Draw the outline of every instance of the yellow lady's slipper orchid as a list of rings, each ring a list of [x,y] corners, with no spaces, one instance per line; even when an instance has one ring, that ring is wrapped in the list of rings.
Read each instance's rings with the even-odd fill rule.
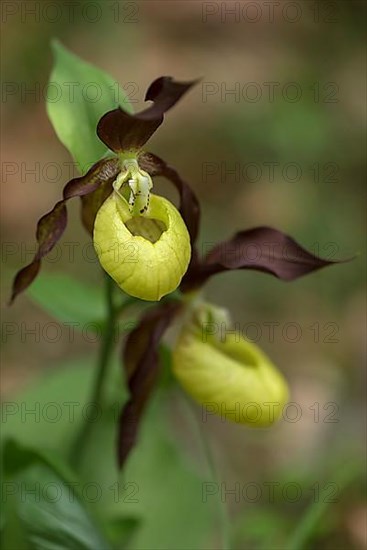
[[[191,251],[189,234],[180,213],[166,198],[148,193],[144,197],[146,204],[142,206],[142,196],[137,194],[137,201],[142,215],[134,215],[135,204],[131,198],[127,201],[116,189],[99,209],[95,220],[93,241],[100,263],[105,270],[126,293],[144,300],[155,301],[176,289],[187,269],[190,259]],[[130,188],[135,187],[129,179]]]
[[[228,322],[221,309],[203,305],[196,314],[194,321],[183,327],[173,354],[173,372],[185,390],[209,412],[235,422],[257,426],[268,426],[280,417],[284,406],[288,399],[288,387],[284,378],[258,346],[244,339],[241,335],[229,330]]]

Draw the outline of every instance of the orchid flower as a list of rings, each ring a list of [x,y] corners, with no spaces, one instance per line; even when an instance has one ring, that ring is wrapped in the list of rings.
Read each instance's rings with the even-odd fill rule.
[[[62,198],[51,211],[39,220],[36,234],[38,249],[32,262],[17,273],[14,281],[11,301],[28,287],[38,274],[43,257],[50,252],[61,237],[67,224],[67,200],[81,196],[83,224],[93,239],[95,249],[101,265],[122,290],[134,297],[155,302],[176,290],[181,290],[144,312],[136,328],[130,332],[124,345],[123,363],[130,396],[120,415],[118,438],[118,462],[121,467],[136,442],[140,420],[158,377],[159,358],[158,349],[166,329],[180,319],[181,329],[173,348],[173,372],[182,387],[201,405],[213,404],[217,414],[236,422],[265,427],[276,420],[288,398],[288,386],[283,376],[260,349],[249,341],[232,337],[221,343],[215,335],[203,335],[202,328],[208,320],[229,319],[228,313],[197,298],[198,292],[210,277],[229,270],[248,269],[266,272],[284,281],[290,281],[336,262],[319,258],[302,248],[295,240],[278,230],[268,227],[241,230],[231,238],[217,244],[201,259],[197,246],[200,217],[199,202],[193,190],[181,177],[176,170],[159,157],[142,149],[144,145],[162,123],[166,114],[196,82],[180,83],[169,77],[160,77],[149,86],[145,98],[153,104],[138,114],[129,114],[119,107],[104,114],[97,124],[97,136],[112,152],[94,164],[84,176],[73,179],[66,184]],[[155,176],[166,177],[179,191],[180,202],[178,210],[170,201],[151,192]],[[244,408],[255,402],[259,415],[254,418]],[[241,403],[241,415],[233,419],[228,412]],[[251,260],[243,251],[249,246],[256,248],[256,256]],[[269,402],[279,404],[277,410],[267,408]]]
[[[190,259],[190,241],[196,238],[197,227],[190,219],[191,214],[199,209],[195,196],[176,171],[160,159],[154,157],[159,164],[159,174],[168,178],[178,189],[181,199],[180,212],[166,199],[151,193],[153,185],[150,172],[143,170],[149,156],[141,150],[143,146],[162,123],[166,112],[190,89],[194,82],[180,83],[169,77],[162,77],[155,80],[148,88],[145,99],[154,102],[151,106],[139,113],[132,115],[118,108],[108,112],[100,120],[97,127],[97,135],[114,154],[96,162],[84,176],[70,180],[64,188],[63,197],[50,212],[39,220],[36,233],[38,249],[32,262],[17,273],[14,281],[11,302],[33,282],[39,272],[42,258],[49,253],[62,236],[67,224],[66,204],[69,199],[78,196],[82,199],[82,222],[93,238],[95,249],[102,266],[126,293],[145,300],[157,300],[176,289],[187,269]]]

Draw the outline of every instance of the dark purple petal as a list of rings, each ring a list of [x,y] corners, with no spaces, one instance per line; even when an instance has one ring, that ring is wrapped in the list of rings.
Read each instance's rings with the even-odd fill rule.
[[[88,185],[90,190],[91,182],[93,182],[93,190],[87,194],[83,193],[81,195],[81,200],[82,204],[81,213],[82,221],[84,226],[91,236],[93,235],[94,222],[97,213],[102,204],[106,200],[113,190],[112,185],[118,174],[120,169],[119,158],[113,158],[107,163],[104,161],[100,161],[96,166],[101,163],[103,163],[100,169],[96,171]],[[97,180],[97,188],[94,187]]]
[[[129,453],[136,442],[139,424],[143,412],[159,374],[158,365],[159,361],[158,350],[160,341],[165,331],[181,306],[176,302],[169,302],[151,309],[144,314],[138,326],[128,336],[124,350],[124,366],[130,393],[130,399],[122,410],[119,421],[118,444],[118,466],[122,467]]]
[[[67,211],[63,200],[58,202],[50,212],[42,217],[37,224],[36,237],[39,244],[39,248],[35,256],[36,261],[40,259],[51,251],[55,243],[59,240],[67,225]]]
[[[181,289],[187,291],[202,285],[210,276],[224,271],[238,269],[251,269],[269,273],[284,281],[291,281],[309,273],[335,263],[341,263],[337,261],[333,261],[320,258],[302,248],[295,240],[278,230],[267,227],[260,227],[239,232],[230,239],[217,244],[206,256],[202,262],[193,269],[189,269],[182,282]]]
[[[118,108],[109,112],[101,118],[98,124],[97,129],[98,136],[108,148],[117,153],[126,150],[136,150],[140,149],[157,129],[163,121],[163,116],[149,120],[141,120],[129,114]]]
[[[153,101],[153,105],[139,113],[132,115],[124,111],[120,108],[115,109],[105,114],[100,120],[97,127],[97,133],[102,142],[110,149],[115,152],[130,150],[138,150],[144,145],[160,125],[163,121],[164,115],[197,81],[182,83],[174,81],[171,77],[160,77],[151,84],[144,99]]]
[[[164,115],[171,107],[173,107],[188,90],[199,81],[198,79],[193,81],[183,83],[175,81],[172,77],[160,77],[152,82],[146,93],[145,100],[149,100],[155,103],[139,114],[139,117],[146,119]]]
[[[40,268],[41,262],[40,260],[33,260],[32,263],[21,269],[16,275],[13,282],[12,292],[10,300],[9,305],[13,302],[17,295],[24,291],[31,284],[38,274]]]
[[[102,159],[93,165],[85,175],[71,180],[65,185],[63,192],[63,197],[65,200],[77,196],[81,197],[89,194],[96,190],[101,184],[108,181],[113,182],[120,170],[120,163],[117,157]]]
[[[58,202],[52,210],[41,218],[37,224],[36,237],[38,244],[38,249],[33,260],[30,264],[19,271],[14,279],[10,304],[13,302],[17,295],[25,290],[33,281],[36,277],[39,271],[42,258],[51,251],[62,235],[67,225],[67,213],[64,200]]]
[[[175,169],[167,164],[164,160],[153,154],[144,152],[138,157],[139,165],[152,176],[162,176],[166,178],[174,184],[179,193],[180,199],[180,203],[179,210],[184,221],[189,231],[191,243],[194,245],[198,234],[200,219],[200,204],[194,192],[188,183],[183,180]]]
[[[14,279],[10,303],[12,303],[18,294],[26,290],[36,277],[39,271],[42,258],[50,252],[62,236],[67,224],[67,217],[66,202],[71,198],[77,196],[83,197],[95,191],[98,187],[106,182],[112,182],[118,171],[119,162],[117,158],[101,160],[93,166],[86,175],[73,179],[66,184],[63,193],[63,200],[59,201],[50,212],[43,216],[37,224],[36,237],[38,244],[38,249],[32,262],[18,272]]]

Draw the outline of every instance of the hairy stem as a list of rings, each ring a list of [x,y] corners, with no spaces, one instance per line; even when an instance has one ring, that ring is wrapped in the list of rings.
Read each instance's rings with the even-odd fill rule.
[[[107,371],[113,349],[115,329],[115,325],[117,313],[113,303],[113,292],[114,282],[106,273],[105,278],[106,308],[106,321],[102,333],[102,338],[97,367],[97,371],[89,402],[94,404],[99,411],[103,403],[103,394]],[[81,430],[72,447],[70,459],[72,465],[77,468],[80,463],[86,448],[93,427],[93,423],[86,420],[82,426]]]
[[[91,402],[101,405],[103,394],[103,390],[106,373],[113,349],[116,315],[116,311],[113,302],[113,291],[114,281],[106,274],[106,296],[107,316],[105,325],[103,330],[101,346],[99,356],[97,372],[91,397]]]

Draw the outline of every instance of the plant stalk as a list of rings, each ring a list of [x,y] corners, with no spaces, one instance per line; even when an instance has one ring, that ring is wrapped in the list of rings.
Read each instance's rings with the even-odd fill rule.
[[[114,306],[113,299],[113,293],[114,281],[105,273],[106,318],[106,321],[102,331],[102,337],[97,366],[97,371],[89,402],[94,404],[98,411],[103,405],[103,397],[106,375],[113,349],[117,311]],[[86,420],[83,424],[80,432],[75,440],[71,450],[70,461],[73,467],[77,468],[80,464],[93,429],[93,423]]]
[[[106,274],[106,296],[107,316],[105,325],[102,334],[102,338],[97,369],[97,374],[95,379],[94,386],[91,396],[91,402],[95,403],[97,406],[101,405],[103,398],[103,390],[108,366],[113,349],[115,331],[116,311],[113,302],[113,293],[114,281]]]
[[[212,450],[209,442],[208,435],[202,425],[202,420],[197,417],[196,410],[193,402],[186,395],[182,395],[190,412],[193,424],[195,426],[202,452],[208,467],[208,472],[212,482],[216,483],[219,487],[219,475],[215,463]],[[218,523],[220,531],[221,543],[221,550],[231,550],[231,537],[229,517],[228,511],[226,503],[221,500],[223,499],[218,499],[217,507],[218,519]]]

